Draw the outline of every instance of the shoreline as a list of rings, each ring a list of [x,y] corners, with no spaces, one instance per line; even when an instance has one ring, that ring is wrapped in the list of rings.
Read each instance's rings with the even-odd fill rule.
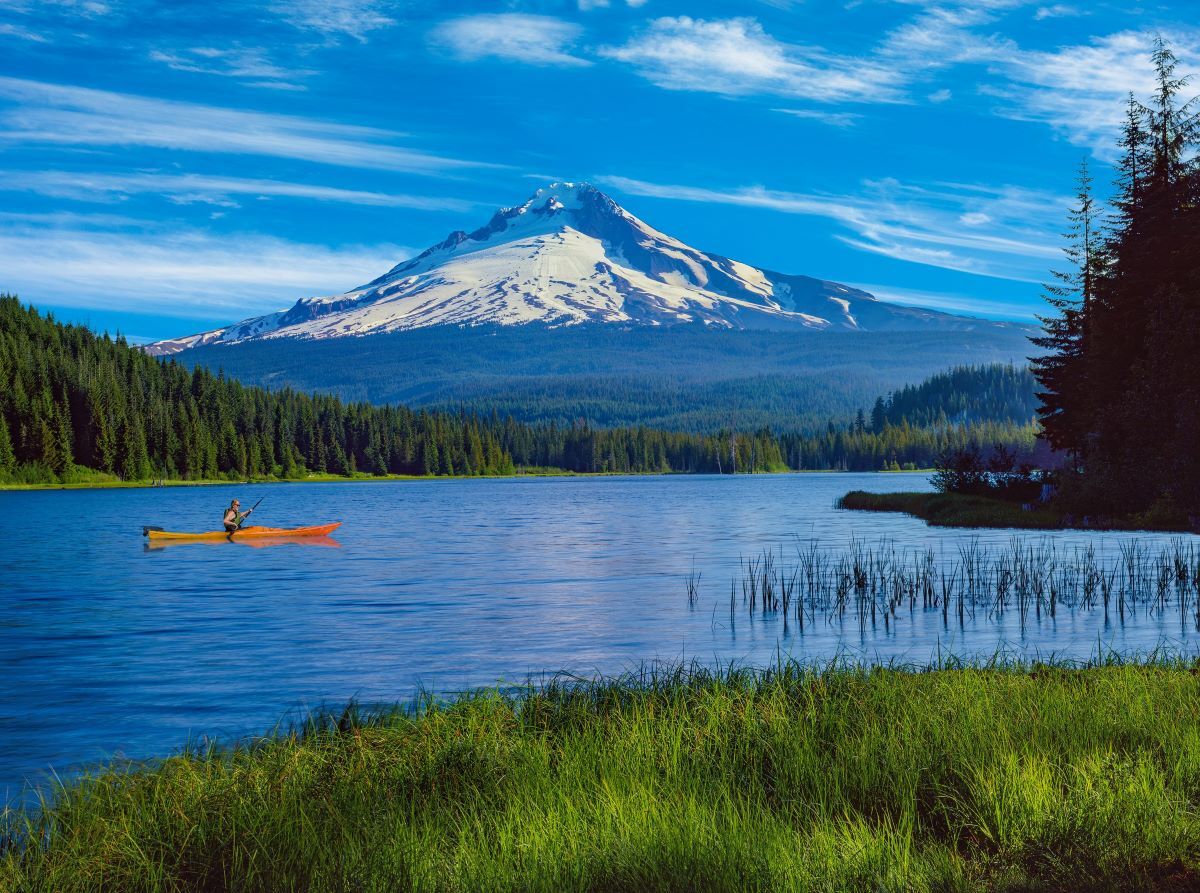
[[[388,483],[445,480],[466,480],[569,477],[590,478],[617,477],[688,477],[692,476],[731,477],[735,476],[681,471],[605,472],[578,472],[565,469],[540,469],[505,475],[398,475],[374,476],[315,475],[296,478],[277,478],[234,480],[215,479],[143,481],[79,481],[75,482],[26,484],[0,483],[0,492],[67,490],[144,489],[161,489],[185,487],[233,486],[328,483]],[[847,471],[835,469],[789,469],[780,471],[741,473],[736,476],[830,474],[930,474],[934,469]]]
[[[656,666],[613,680],[553,680],[518,691],[476,689],[451,700],[426,699],[369,710],[351,706],[237,745],[192,747],[160,760],[103,765],[54,789],[43,810],[9,811],[9,835],[0,835],[0,888],[83,891],[99,876],[125,889],[230,889],[229,877],[259,889],[319,888],[584,890],[685,889],[1075,889],[1082,876],[1097,890],[1191,890],[1200,879],[1200,817],[1193,805],[1200,764],[1197,659],[1127,661],[1100,656],[1084,665],[1030,663],[901,668],[783,663],[765,670]]]
[[[852,511],[902,513],[923,520],[931,526],[941,527],[1040,530],[1076,530],[1092,532],[1143,532],[1196,534],[1200,532],[1185,525],[1172,525],[1129,518],[1099,518],[1095,524],[1067,523],[1071,516],[1046,508],[1036,508],[1026,512],[1019,504],[994,498],[956,493],[914,492],[870,493],[855,490],[836,500],[836,508]]]

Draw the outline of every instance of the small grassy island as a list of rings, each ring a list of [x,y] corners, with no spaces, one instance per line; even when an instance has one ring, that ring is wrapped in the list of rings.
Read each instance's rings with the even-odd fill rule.
[[[518,695],[482,692],[412,710],[335,714],[296,730],[232,749],[192,751],[144,766],[108,768],[67,784],[41,814],[8,813],[0,850],[0,888],[6,891],[459,890],[915,890],[1190,890],[1200,881],[1200,666],[1161,663],[1146,665],[964,667],[923,671],[782,666],[768,673],[669,670],[606,683],[549,684]]]
[[[933,526],[975,528],[1005,528],[1043,530],[1067,529],[1114,530],[1135,530],[1197,533],[1196,517],[1154,510],[1128,515],[1074,515],[1050,504],[1022,503],[998,497],[969,493],[945,492],[908,492],[874,493],[862,491],[852,491],[837,500],[836,507],[849,510],[905,513],[921,519]]]
[[[851,491],[837,501],[837,508],[865,511],[906,513],[922,519],[933,526],[1050,529],[1062,529],[1065,525],[1061,514],[1044,509],[1025,511],[1020,504],[1000,499],[977,495],[937,492],[930,493],[916,492],[872,493],[861,491]]]

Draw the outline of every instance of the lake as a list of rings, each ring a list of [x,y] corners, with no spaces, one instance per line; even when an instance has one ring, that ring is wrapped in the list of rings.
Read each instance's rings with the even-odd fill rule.
[[[17,799],[24,785],[104,759],[162,756],[201,736],[229,739],[256,734],[320,706],[407,700],[421,687],[448,692],[563,670],[585,675],[617,673],[653,660],[769,664],[780,654],[816,661],[838,656],[878,662],[926,663],[943,655],[1088,658],[1105,648],[1127,653],[1152,650],[1195,651],[1196,625],[1169,611],[1136,610],[1118,621],[1095,610],[1059,610],[1053,618],[980,613],[948,626],[941,611],[903,610],[885,626],[864,626],[850,617],[815,616],[801,631],[774,615],[749,616],[738,598],[731,614],[730,591],[744,559],[770,549],[788,558],[814,539],[835,555],[856,540],[955,556],[962,545],[1010,549],[1015,532],[934,529],[908,516],[837,511],[832,503],[848,490],[929,489],[923,474],[832,474],[488,479],[0,493],[0,799]],[[253,523],[287,526],[342,520],[333,541],[255,547],[240,543],[191,544],[149,549],[140,532],[144,523],[180,530],[214,529],[233,494],[246,506],[265,496]],[[1150,549],[1193,538],[1121,533],[1018,534],[1063,556],[1090,545],[1107,557],[1136,542]],[[686,578],[699,575],[695,604],[688,603]]]

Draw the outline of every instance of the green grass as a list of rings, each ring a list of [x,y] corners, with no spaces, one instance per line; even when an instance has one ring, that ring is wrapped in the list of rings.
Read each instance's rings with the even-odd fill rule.
[[[0,890],[391,891],[717,891],[1190,890],[1200,884],[1200,687],[1196,664],[1094,666],[1090,667],[971,667],[923,672],[783,666],[769,673],[674,671],[605,683],[553,684],[517,695],[483,692],[422,709],[332,718],[237,749],[187,753],[131,770],[103,769],[60,790],[43,814],[9,814],[9,841],[0,851]]]
[[[837,508],[866,511],[901,512],[913,515],[935,526],[960,527],[983,527],[1045,529],[1062,529],[1064,525],[1060,513],[1045,510],[1023,511],[1020,504],[986,497],[947,493],[870,493],[862,491],[853,491],[838,499]]]

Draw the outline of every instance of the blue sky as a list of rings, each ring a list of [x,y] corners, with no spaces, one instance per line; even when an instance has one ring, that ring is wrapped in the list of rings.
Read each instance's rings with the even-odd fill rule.
[[[897,300],[1000,317],[1027,318],[1040,309],[1040,285],[1057,261],[1075,167],[1087,157],[1102,187],[1112,178],[1113,142],[1128,91],[1149,91],[1149,43],[1156,32],[1172,40],[1184,73],[1200,69],[1200,34],[1185,3],[1062,3],[1015,0],[742,0],[736,3],[659,0],[514,0],[494,3],[368,0],[150,3],[143,0],[5,0],[0,5],[0,288],[67,317],[143,339],[181,335],[359,285],[456,229],[472,229],[551,179],[590,180],[649,223],[697,247],[770,269],[834,279]]]

